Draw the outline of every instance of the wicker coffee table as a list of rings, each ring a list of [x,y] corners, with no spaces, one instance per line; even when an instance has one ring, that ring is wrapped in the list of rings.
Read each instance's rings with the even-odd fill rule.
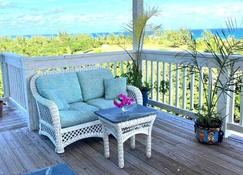
[[[104,136],[103,135],[104,145],[104,154],[106,158],[110,158],[109,145],[109,134],[111,134],[117,139],[118,147],[118,164],[120,168],[124,168],[124,155],[123,144],[127,139],[131,138],[131,148],[135,150],[135,134],[143,134],[147,135],[146,155],[149,159],[151,156],[151,137],[152,127],[157,114],[157,110],[145,107],[141,105],[136,105],[129,107],[128,111],[124,112],[118,108],[113,108],[102,110],[96,112],[103,126]]]

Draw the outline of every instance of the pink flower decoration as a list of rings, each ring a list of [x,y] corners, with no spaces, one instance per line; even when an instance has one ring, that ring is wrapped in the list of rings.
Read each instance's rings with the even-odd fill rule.
[[[134,99],[129,97],[124,94],[119,94],[114,100],[114,105],[118,107],[119,108],[121,108],[127,105],[130,105],[134,103]]]

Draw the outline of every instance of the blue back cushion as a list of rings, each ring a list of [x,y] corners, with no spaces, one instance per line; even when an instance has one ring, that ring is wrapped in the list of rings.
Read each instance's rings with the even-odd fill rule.
[[[126,89],[127,83],[127,79],[124,77],[120,77],[122,78],[118,78],[106,79],[104,80],[105,90],[105,99],[114,99],[120,94],[127,94]]]
[[[81,90],[82,88],[82,93],[84,101],[89,101],[87,100],[103,97],[105,92],[104,87],[104,79],[108,79],[113,77],[111,71],[107,69],[94,69],[92,70],[88,70],[82,71],[78,73],[78,77],[80,82]]]
[[[70,107],[62,93],[57,89],[56,90],[52,89],[42,89],[41,92],[42,95],[46,98],[53,101],[54,102],[55,102],[58,107],[59,110],[68,110],[69,108]]]
[[[46,89],[52,89],[56,90],[57,89],[62,93],[64,98],[65,98],[68,103],[71,103],[79,101],[83,101],[82,94],[80,86],[77,75],[76,73],[59,73],[61,74],[57,74],[41,76],[36,80],[36,85],[37,89],[40,94],[40,95],[44,96],[44,94],[41,94],[42,91]]]

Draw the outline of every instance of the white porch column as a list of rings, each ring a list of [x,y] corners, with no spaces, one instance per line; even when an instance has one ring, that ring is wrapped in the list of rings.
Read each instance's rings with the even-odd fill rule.
[[[138,44],[138,40],[136,39],[136,35],[135,30],[136,32],[135,24],[135,20],[136,22],[139,18],[139,17],[143,15],[143,0],[133,0],[133,20],[132,18],[133,24],[133,51],[136,52],[137,52]],[[142,60],[139,60],[139,66],[141,69],[142,65]]]
[[[133,20],[132,18],[133,23],[133,51],[135,51],[136,53],[138,46],[138,41],[136,39],[136,33],[134,31],[136,30],[135,27],[135,20],[136,22],[139,18],[139,17],[143,15],[143,0],[133,0]]]

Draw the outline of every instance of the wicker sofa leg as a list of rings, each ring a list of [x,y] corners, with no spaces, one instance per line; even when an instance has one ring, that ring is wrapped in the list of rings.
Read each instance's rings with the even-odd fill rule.
[[[64,148],[62,140],[62,136],[61,135],[56,133],[56,140],[55,144],[56,148],[55,149],[56,153],[61,153],[59,154],[64,153]]]
[[[61,146],[61,144],[57,145],[56,144],[55,152],[59,154],[64,153],[64,148],[65,147]]]

